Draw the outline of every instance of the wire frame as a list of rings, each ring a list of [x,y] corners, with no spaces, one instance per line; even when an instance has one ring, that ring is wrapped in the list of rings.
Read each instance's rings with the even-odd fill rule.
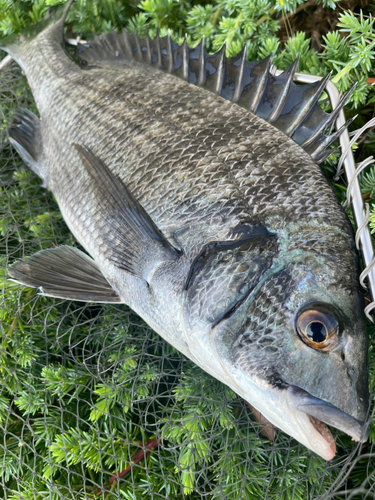
[[[38,296],[35,290],[20,287],[5,278],[7,266],[16,259],[44,248],[62,244],[76,245],[61,216],[52,195],[42,188],[39,181],[23,164],[9,144],[6,131],[14,112],[23,107],[36,110],[27,82],[15,63],[9,62],[0,73],[0,247],[2,292],[0,314],[0,497],[9,500],[73,499],[132,500],[136,499],[243,500],[284,499],[375,498],[374,446],[370,442],[362,445],[351,442],[348,436],[334,431],[339,454],[331,461],[326,462],[283,433],[278,431],[272,443],[261,435],[261,426],[254,421],[247,404],[229,389],[196,366],[164,341],[127,307],[122,305],[88,305]],[[363,231],[361,240],[364,247],[367,233]],[[298,81],[310,78],[299,74]]]
[[[373,318],[368,314],[375,306],[375,282],[374,253],[370,232],[368,226],[369,217],[365,208],[358,178],[359,171],[356,167],[350,142],[348,130],[347,129],[340,135],[340,142],[345,173],[348,184],[348,200],[351,205],[357,230],[356,241],[357,247],[361,252],[365,268],[362,276],[367,277],[368,283],[368,288],[372,302],[365,309],[367,315],[372,322]],[[335,109],[339,102],[340,94],[333,82],[329,81],[327,85],[326,90],[330,100],[332,108]],[[312,83],[322,78],[312,75],[296,74],[296,81],[302,83]],[[344,110],[341,110],[336,121],[337,130],[346,123]],[[371,164],[374,160],[370,158],[370,162],[364,166]]]

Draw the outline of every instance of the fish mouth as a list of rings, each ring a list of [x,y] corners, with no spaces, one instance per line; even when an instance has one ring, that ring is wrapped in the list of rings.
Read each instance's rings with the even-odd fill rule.
[[[334,457],[336,452],[336,445],[335,440],[332,434],[328,428],[326,424],[312,416],[308,415],[310,422],[313,426],[316,432],[318,432],[321,436],[326,442],[328,446],[328,455],[327,460],[328,460]]]
[[[343,432],[348,435],[356,442],[363,443],[367,441],[369,430],[369,423],[355,418],[352,414],[358,416],[361,412],[356,415],[356,409],[360,402],[358,394],[354,390],[348,397],[355,398],[355,401],[343,400],[342,408],[350,410],[350,414],[330,403],[311,394],[302,388],[292,384],[276,371],[282,383],[280,387],[276,386],[269,380],[264,380],[263,374],[258,375],[248,371],[245,366],[236,363],[236,356],[234,350],[237,339],[241,339],[244,331],[249,327],[241,318],[246,317],[246,309],[252,297],[252,291],[243,297],[216,323],[211,327],[210,339],[214,354],[213,358],[218,359],[225,375],[220,379],[252,405],[271,423],[295,439],[325,460],[332,460],[336,452],[336,445],[335,440],[327,425]]]
[[[336,449],[335,441],[327,426],[329,425],[348,434],[355,441],[362,443],[366,442],[368,438],[369,427],[365,421],[360,421],[331,404],[325,401],[315,397],[297,386],[289,386],[287,390],[288,394],[287,397],[288,405],[293,409],[306,414],[315,430],[326,442],[328,446],[326,454],[323,458],[329,460],[334,457]]]

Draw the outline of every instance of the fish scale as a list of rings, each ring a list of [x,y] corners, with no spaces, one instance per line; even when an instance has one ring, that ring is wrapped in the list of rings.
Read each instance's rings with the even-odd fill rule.
[[[143,39],[136,35],[110,33],[78,47],[79,64],[69,59],[61,47],[63,27],[67,9],[59,9],[30,31],[0,43],[23,66],[40,113],[40,120],[29,112],[18,113],[9,133],[12,144],[55,196],[67,224],[89,256],[72,247],[45,250],[12,265],[9,276],[20,283],[40,288],[45,295],[76,300],[127,303],[160,335],[213,376],[228,385],[273,423],[327,460],[335,455],[334,441],[324,423],[337,427],[362,443],[368,437],[365,419],[368,406],[367,339],[362,311],[363,297],[358,284],[358,258],[349,221],[317,164],[330,153],[326,150],[339,134],[324,135],[341,107],[329,115],[316,104],[327,80],[305,87],[292,83],[298,60],[278,79],[270,73],[271,58],[255,63],[246,61],[246,50],[229,60],[223,51],[212,57],[205,52],[204,43],[193,49],[175,44],[168,38]],[[340,101],[342,107],[353,89]]]
[[[241,135],[245,135],[244,139],[247,144],[247,159],[242,158],[244,155],[238,160],[231,158],[231,162],[227,167],[235,174],[242,175],[244,180],[241,186],[245,186],[245,178],[247,179],[248,185],[252,180],[252,170],[249,164],[251,160],[255,160],[264,165],[262,162],[264,154],[264,149],[268,147],[268,144],[258,144],[253,140],[252,145],[248,144],[249,140],[248,137],[256,138],[258,133],[262,138],[262,127],[255,123],[254,128],[256,129],[255,133],[247,122],[245,129],[246,134],[241,134],[241,126],[237,124],[241,119],[249,121],[253,118],[249,113],[243,113],[239,107],[234,113],[238,129],[238,139],[236,144],[233,144],[233,152],[235,155],[236,148],[241,145]],[[203,139],[203,144],[211,146],[211,150],[217,154],[221,159],[226,159],[227,145],[228,144],[226,134],[227,122],[220,123],[219,118],[222,122],[222,116],[214,117],[219,121],[215,124],[213,116],[209,114],[205,122],[211,125],[209,127],[201,126],[195,122],[187,124],[186,131],[190,132],[194,127],[198,127],[197,136]],[[321,189],[321,208],[322,209],[330,205],[326,200],[322,198],[323,193],[332,200],[334,198],[329,190],[327,190],[327,186],[319,170],[314,167],[314,172],[312,172],[312,168],[308,173],[308,183],[311,182],[311,177],[315,177],[315,173],[318,177],[319,180],[321,177],[323,182],[319,183],[318,179],[316,189]],[[304,186],[303,172],[297,172],[302,175],[296,184],[296,172],[292,173],[288,172],[288,178],[294,177],[294,183],[291,187],[291,190],[294,190],[294,195],[298,203],[298,193],[296,194],[296,188],[298,187],[300,191],[307,190],[308,203],[311,199],[311,195],[308,189],[309,186]],[[151,116],[154,109],[160,110],[162,105],[169,107],[170,103],[163,101],[159,101],[153,102],[153,94],[150,94],[150,90],[147,86],[144,92],[150,98],[155,108],[150,110]],[[183,115],[179,114],[174,114],[172,109],[172,116],[166,115],[168,116],[175,121],[181,119],[180,127],[184,127]],[[139,178],[143,179],[149,166],[143,160],[144,169],[139,173]],[[162,187],[157,181],[159,179],[153,177],[152,190],[159,186]],[[280,183],[285,182],[279,168],[278,173],[278,179]],[[259,174],[261,178],[259,182],[263,182],[267,177],[264,171]],[[258,184],[255,186],[258,202],[263,200],[258,194],[259,186]],[[153,203],[148,196],[145,201],[141,194],[137,194],[140,198],[147,203]],[[139,80],[137,80],[138,90],[138,95],[143,95]],[[273,148],[268,154],[273,155],[277,149],[277,145],[272,144]],[[189,89],[190,94],[188,97],[188,101],[194,101],[196,96],[191,96],[192,90]],[[178,147],[178,137],[173,137],[173,143],[174,147]],[[259,189],[270,189],[269,184],[262,186]],[[277,184],[272,185],[272,190],[277,192]],[[209,179],[210,182],[205,182],[205,185],[212,186],[212,179]],[[291,141],[291,148],[296,150],[296,145]],[[210,128],[217,132],[212,136],[210,133]],[[285,149],[285,141],[283,137],[283,143],[279,146]],[[270,212],[269,200],[267,200],[267,211]],[[309,167],[304,165],[305,176]],[[257,149],[262,149],[263,155],[258,153]],[[223,174],[219,170],[218,174],[221,178]],[[190,193],[187,191],[186,197],[190,198]],[[132,183],[134,181],[134,177],[130,175]],[[308,161],[311,165],[313,163],[308,157]],[[207,98],[214,99],[214,95],[212,98],[209,94]],[[288,155],[292,153],[289,148],[288,150]],[[147,74],[145,74],[143,79],[147,79]],[[117,97],[123,97],[118,92]],[[249,191],[247,191],[245,196],[249,196]],[[161,111],[158,111],[163,114],[164,119],[165,118],[165,114]],[[170,88],[171,81],[167,82]],[[198,147],[202,148],[201,143],[200,142]],[[223,99],[217,98],[215,99],[220,101]],[[278,160],[274,156],[272,160]],[[301,202],[303,202],[303,197],[301,196]],[[172,96],[174,93],[171,88]],[[133,164],[132,159],[129,163]],[[246,116],[237,116],[242,114]],[[163,142],[165,141],[165,137],[163,137]],[[283,194],[285,189],[283,185]],[[130,69],[127,73],[131,73]],[[138,101],[142,98],[138,97]],[[217,103],[215,107],[219,107]],[[160,135],[156,134],[156,138]],[[204,133],[205,137],[201,137]],[[158,164],[158,168],[160,168],[160,164]],[[254,164],[253,168],[257,168]],[[184,172],[184,176],[186,176],[186,172]],[[144,182],[142,182],[144,190]],[[229,182],[227,188],[229,190]],[[290,193],[286,193],[288,197]],[[150,212],[153,208],[149,208]],[[189,148],[192,148],[191,143]],[[141,162],[143,159],[137,161]],[[242,179],[235,179],[241,181]],[[116,83],[114,86],[118,86]],[[194,87],[193,90],[197,90]],[[203,103],[198,104],[203,105]]]

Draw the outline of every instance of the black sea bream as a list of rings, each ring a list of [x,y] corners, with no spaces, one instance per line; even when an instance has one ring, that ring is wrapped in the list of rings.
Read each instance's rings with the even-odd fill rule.
[[[366,441],[365,420],[368,407],[367,346],[362,296],[358,283],[358,262],[351,225],[317,164],[325,158],[329,144],[339,136],[324,135],[339,111],[327,116],[316,103],[328,79],[305,87],[292,82],[297,62],[277,78],[272,73],[271,58],[255,63],[246,62],[246,51],[228,60],[224,51],[209,57],[202,42],[196,49],[177,45],[169,38],[143,38],[125,33],[104,35],[79,48],[81,62],[76,62],[62,49],[65,9],[56,11],[34,28],[0,42],[26,72],[41,118],[27,111],[18,114],[8,136],[20,155],[55,196],[65,220],[77,240],[90,256],[70,246],[46,250],[13,265],[9,276],[21,283],[40,288],[45,295],[76,300],[127,303],[162,337],[213,376],[231,387],[272,423],[327,460],[335,455],[335,441],[324,423],[337,427],[359,441]]]

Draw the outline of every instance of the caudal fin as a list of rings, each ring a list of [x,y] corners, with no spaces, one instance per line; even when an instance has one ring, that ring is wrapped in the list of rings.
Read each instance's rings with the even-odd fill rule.
[[[48,30],[48,36],[52,39],[59,41],[61,44],[63,41],[63,32],[65,20],[68,12],[74,0],[69,0],[66,4],[51,8],[40,22],[33,26],[25,28],[20,35],[14,34],[0,39],[0,49],[4,50],[13,57],[20,66],[23,67],[22,60],[22,53],[26,47],[42,33]]]

